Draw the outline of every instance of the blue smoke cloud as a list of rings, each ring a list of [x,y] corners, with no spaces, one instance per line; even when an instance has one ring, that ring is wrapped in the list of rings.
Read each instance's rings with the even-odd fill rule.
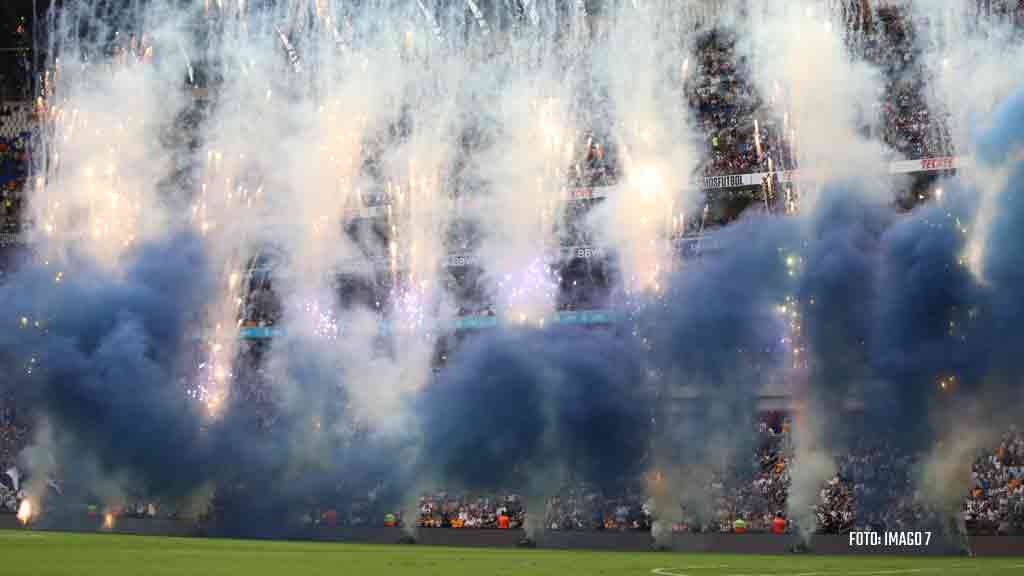
[[[544,377],[544,357],[534,358],[539,348],[523,335],[498,334],[489,334],[468,343],[451,365],[445,368],[438,379],[427,387],[419,399],[417,412],[421,419],[424,466],[446,479],[474,489],[524,484],[528,467],[542,465],[542,445],[547,422],[544,410],[548,379]]]
[[[1024,236],[1024,125],[1024,90],[1019,90],[994,115],[991,129],[981,137],[977,147],[979,166],[984,170],[1006,170],[1006,178],[992,200],[994,204],[993,215],[984,247],[982,269],[990,321],[983,341],[990,352],[983,357],[992,362],[983,389],[986,398],[990,398],[994,414],[998,413],[1001,419],[1016,417],[1010,407],[1021,400],[1022,365],[1016,357],[1024,341],[1024,304],[1020,297],[1024,282],[1024,254],[1020,249]]]
[[[154,492],[180,494],[191,486],[196,474],[204,465],[206,443],[200,432],[200,415],[177,384],[176,372],[192,325],[213,287],[198,239],[182,234],[164,243],[140,246],[128,257],[122,276],[114,278],[83,260],[71,259],[58,285],[55,266],[37,262],[27,265],[0,289],[0,299],[5,302],[3,323],[9,327],[21,326],[21,318],[31,319],[25,326],[0,331],[5,391],[14,396],[20,409],[49,416],[57,428],[73,437],[76,444],[96,457],[109,472],[130,472]]]
[[[687,263],[670,278],[664,296],[648,305],[638,322],[640,335],[647,338],[650,350],[644,363],[655,372],[664,394],[670,394],[679,387],[688,387],[699,395],[700,411],[686,419],[663,414],[656,436],[663,465],[685,463],[699,466],[733,449],[734,454],[746,454],[752,436],[741,431],[750,430],[755,418],[758,392],[783,368],[786,347],[781,343],[785,322],[777,309],[796,288],[786,266],[787,258],[800,243],[792,220],[771,216],[749,216],[714,234],[721,251]],[[726,433],[727,447],[709,443],[710,436]],[[663,408],[672,403],[666,397]]]
[[[825,438],[816,439],[825,446],[842,441],[844,403],[862,392],[861,387],[871,378],[869,347],[880,287],[877,276],[881,237],[893,218],[891,207],[871,199],[858,182],[837,182],[822,186],[814,212],[802,217],[805,229],[797,292],[801,314],[802,337],[808,353],[807,389],[799,391],[815,408],[833,413],[835,417],[819,420],[826,427]]]
[[[422,416],[424,466],[446,479],[470,488],[523,487],[541,467],[558,464],[572,467],[581,477],[606,488],[636,469],[646,451],[652,406],[641,354],[630,342],[611,334],[532,330],[497,331],[471,340],[420,396],[417,412]]]
[[[869,410],[880,424],[898,422],[903,433],[892,436],[912,448],[924,448],[932,437],[928,413],[941,379],[955,379],[963,392],[976,392],[984,376],[986,338],[982,322],[987,315],[986,295],[962,260],[967,238],[960,227],[972,219],[974,194],[950,181],[945,187],[944,204],[925,206],[899,219],[886,233],[882,241],[879,276],[880,291],[873,331],[875,335],[870,349],[873,368],[886,388],[870,390],[867,399]]]

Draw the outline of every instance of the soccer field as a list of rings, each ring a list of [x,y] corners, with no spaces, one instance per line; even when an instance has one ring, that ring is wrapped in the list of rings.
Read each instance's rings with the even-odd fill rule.
[[[43,576],[51,575],[72,576],[93,575],[114,576],[165,575],[172,576],[229,575],[235,576],[328,574],[397,576],[432,574],[451,576],[511,575],[706,576],[819,576],[977,575],[1024,574],[1024,558],[958,558],[818,556],[801,555],[765,556],[570,551],[530,549],[470,549],[390,545],[379,546],[330,543],[250,541],[194,539],[20,531],[0,531],[0,574]]]

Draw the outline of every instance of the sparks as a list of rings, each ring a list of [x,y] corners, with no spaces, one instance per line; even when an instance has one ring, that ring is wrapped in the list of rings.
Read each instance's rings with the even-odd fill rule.
[[[33,509],[32,502],[28,499],[24,499],[20,503],[16,517],[23,526],[27,525],[33,517]]]

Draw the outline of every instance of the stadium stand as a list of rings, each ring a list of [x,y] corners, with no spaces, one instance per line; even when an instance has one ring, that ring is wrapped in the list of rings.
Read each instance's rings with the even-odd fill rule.
[[[735,176],[742,187],[758,187],[772,157],[774,170],[799,170],[785,135],[780,132],[748,79],[747,63],[736,56],[735,38],[722,31],[710,31],[700,39],[694,72],[687,82],[687,103],[702,134],[705,158],[695,178]],[[923,94],[929,80],[914,50],[914,31],[900,10],[886,5],[865,14],[860,1],[844,2],[850,28],[848,41],[886,72],[886,89],[878,108],[881,139],[907,158],[913,172],[947,171],[961,166],[951,146],[945,111],[929,109]],[[838,473],[822,487],[815,511],[818,531],[835,534],[868,527],[878,530],[907,528],[930,515],[911,485],[912,471],[921,458],[888,445],[855,445],[837,460]],[[682,509],[683,520],[673,528],[681,532],[732,532],[740,519],[748,532],[767,532],[779,527],[788,498],[793,451],[789,422],[784,415],[776,415],[753,430],[753,449],[744,469],[718,470],[701,489],[713,505],[710,515],[699,516],[692,510]],[[972,487],[964,499],[962,513],[968,529],[979,534],[1007,534],[1024,532],[1024,434],[1011,428],[993,449],[972,463]],[[615,494],[601,494],[595,487],[570,482],[549,497],[542,513],[546,530],[649,530],[653,519],[643,486],[629,486]],[[0,107],[0,250],[20,230],[33,124],[31,103],[9,103]],[[492,528],[522,526],[526,512],[521,496],[513,492],[477,494],[439,490],[420,496],[417,522],[421,527]],[[0,400],[0,510],[13,514],[18,507],[17,479],[17,456],[30,434],[10,398]],[[309,522],[359,526],[401,523],[398,512],[377,505],[377,483],[369,478],[364,498],[343,502],[321,502],[308,514]],[[560,309],[568,311],[597,309],[610,281],[600,262],[573,261],[562,271]],[[584,134],[583,154],[570,172],[573,186],[589,189],[614,186],[619,176],[613,145],[594,134]],[[251,275],[246,326],[272,327],[281,316],[269,274]],[[493,305],[477,292],[473,266],[452,266],[453,292],[458,292],[462,315],[494,316]],[[244,401],[258,407],[260,426],[269,430],[276,424],[273,397],[260,378],[245,379],[240,393]],[[380,308],[388,299],[386,287],[342,281],[339,289],[345,301],[358,300]],[[980,16],[1011,19],[1024,27],[1024,3],[978,0]],[[258,367],[265,343],[254,342],[244,346],[242,364]],[[124,507],[124,513],[148,518],[160,513],[156,503],[141,502]],[[448,243],[468,252],[474,243],[469,232]],[[723,224],[735,217],[741,207],[711,220]],[[710,195],[736,186],[708,186]],[[785,520],[782,530],[795,531],[793,523]],[[704,227],[686,224],[687,233]]]

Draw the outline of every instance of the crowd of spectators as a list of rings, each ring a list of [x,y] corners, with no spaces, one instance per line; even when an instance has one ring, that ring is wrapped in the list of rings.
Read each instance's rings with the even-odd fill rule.
[[[925,505],[915,488],[913,475],[919,460],[916,456],[883,442],[875,443],[861,441],[848,452],[837,459],[837,473],[822,491],[820,502],[816,509],[819,525],[823,531],[835,533],[848,531],[857,527],[895,530],[917,528],[923,525],[934,525],[937,520],[932,509]]]
[[[861,442],[836,460],[837,472],[820,487],[818,503],[814,505],[815,531],[826,533],[844,533],[853,530],[919,530],[923,527],[941,529],[946,526],[943,516],[925,502],[913,479],[921,458],[883,442]],[[700,502],[709,504],[701,509],[682,507],[682,519],[671,528],[677,532],[782,532],[800,528],[787,517],[787,500],[791,482],[789,472],[793,449],[788,417],[760,423],[750,461],[713,473],[701,486]],[[1019,533],[1024,527],[1024,436],[1014,427],[1004,435],[998,448],[979,457],[973,466],[972,485],[963,503],[962,517],[970,533]],[[649,530],[656,518],[652,503],[642,486],[632,486],[614,494],[604,493],[592,484],[569,481],[546,500],[543,521],[544,530],[571,531],[610,530]],[[526,511],[519,496],[508,491],[493,495],[468,495],[440,491],[420,497],[418,525],[425,527],[514,528],[526,522]],[[501,525],[501,515],[509,515],[509,524]]]
[[[883,140],[895,149],[910,158],[928,158],[948,156],[953,153],[947,121],[943,119],[937,122],[933,120],[933,114],[923,101],[921,86],[908,86],[903,83],[894,83],[887,87],[888,95],[881,108],[885,118]]]
[[[1020,0],[976,0],[976,16],[980,19],[984,18],[999,20],[1013,24],[1019,28],[1024,28],[1024,1]]]
[[[29,170],[32,111],[28,104],[0,104],[0,234],[18,232],[24,211],[25,196],[24,192]],[[0,246],[5,242],[0,238]]]
[[[687,77],[687,93],[690,108],[696,117],[696,124],[705,136],[705,160],[702,170],[703,176],[759,172],[768,170],[768,159],[773,158],[773,169],[780,170],[794,167],[794,160],[784,134],[777,130],[764,106],[764,101],[750,81],[749,60],[744,56],[736,54],[734,34],[719,31],[712,31],[702,37],[697,46],[697,62],[694,73]]]
[[[711,505],[700,513],[693,509],[682,508],[682,519],[671,528],[677,532],[733,532],[741,525],[743,531],[789,531],[795,527],[785,520],[786,501],[790,483],[787,465],[792,456],[788,420],[778,419],[772,423],[762,422],[754,438],[754,448],[749,465],[734,466],[713,474],[702,487],[702,500]],[[546,499],[542,526],[544,530],[565,531],[617,530],[649,530],[656,518],[652,501],[642,485],[628,486],[615,493],[606,493],[594,485],[583,482],[567,482]],[[417,525],[423,527],[484,528],[518,527],[526,522],[526,511],[520,496],[510,491],[488,495],[446,492],[442,490],[420,496]],[[835,477],[822,488],[817,530],[828,532],[841,532],[853,528],[852,490]],[[376,523],[367,519],[366,514],[356,513],[357,524]],[[378,523],[396,514],[379,514]],[[501,516],[509,516],[503,525]]]
[[[421,527],[482,528],[521,528],[525,520],[525,508],[519,495],[513,492],[504,492],[495,494],[474,495],[462,492],[457,493],[443,490],[432,493],[420,495],[417,525]]]
[[[852,529],[889,530],[911,530],[926,526],[941,527],[944,521],[935,506],[930,506],[915,485],[915,474],[920,474],[921,456],[884,443],[862,442],[837,460],[838,472],[822,490],[820,505],[816,508],[819,529],[828,532],[844,532]],[[1012,427],[1002,438],[997,448],[982,455],[973,463],[971,487],[963,502],[961,518],[971,533],[1019,533],[1024,527],[1024,439],[1016,427]]]
[[[885,84],[879,108],[882,140],[896,151],[909,158],[925,158],[946,156],[954,153],[949,133],[949,117],[940,110],[933,110],[928,103],[929,80],[917,38],[919,34],[913,19],[909,18],[903,7],[886,5],[878,8],[871,20],[849,37],[852,49],[860,51],[868,61],[883,71]]]
[[[744,531],[770,531],[777,519],[784,516],[790,482],[788,464],[792,456],[789,431],[789,419],[773,417],[760,422],[754,434],[748,459],[741,459],[724,469],[715,470],[701,488],[699,500],[710,505],[699,511],[696,506],[682,507],[682,521],[672,527],[675,532],[733,532],[738,520]]]
[[[964,505],[963,518],[969,530],[987,533],[1008,533],[1024,531],[1024,437],[1019,429],[1013,428],[1005,434],[996,450],[977,459],[972,466],[972,485]]]
[[[565,483],[553,496],[546,499],[543,523],[543,529],[557,531],[588,530],[650,530],[653,520],[653,505],[641,485],[628,485],[613,493],[606,493],[596,486],[583,482]]]
[[[793,168],[794,160],[789,144],[764,107],[763,101],[750,81],[747,58],[736,55],[734,34],[725,31],[713,30],[702,35],[697,45],[693,72],[687,71],[685,90],[688,106],[695,117],[695,127],[703,133],[704,161],[699,171],[704,176],[751,173],[768,170],[768,158],[773,160],[773,170]],[[573,184],[580,186],[604,186],[616,182],[618,170],[614,147],[608,138],[587,133],[582,157],[571,172]]]
[[[913,483],[920,457],[884,443],[861,442],[836,460],[837,473],[822,485],[814,510],[816,532],[843,533],[853,530],[908,530],[943,527],[943,518],[934,507],[929,506]],[[749,467],[742,464],[712,474],[702,487],[702,500],[711,504],[703,513],[683,507],[681,521],[672,527],[677,532],[735,532],[741,525],[743,531],[762,532],[797,529],[793,522],[786,520],[788,491],[791,483],[788,466],[792,459],[792,443],[788,419],[760,423]],[[963,504],[963,518],[970,533],[1017,533],[1024,528],[1024,437],[1014,427],[1003,437],[999,448],[980,457],[974,464],[972,486]],[[586,483],[568,483],[546,501],[543,527],[548,530],[649,530],[654,519],[652,503],[640,487],[611,496]],[[422,498],[421,502],[421,526],[496,527],[503,497],[516,500],[513,527],[526,520],[515,496],[478,497],[477,503],[490,502],[490,507],[473,506],[470,517],[488,520],[452,524],[449,520],[466,510],[465,499],[444,493]]]

